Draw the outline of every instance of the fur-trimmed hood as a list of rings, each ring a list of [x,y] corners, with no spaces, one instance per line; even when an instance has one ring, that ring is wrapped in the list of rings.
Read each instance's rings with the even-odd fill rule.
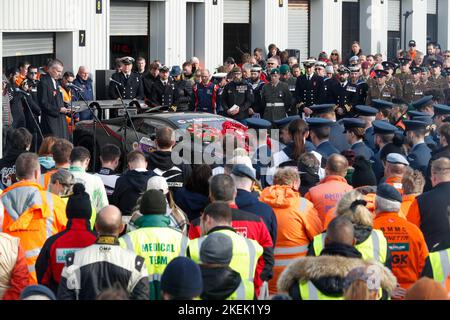
[[[365,261],[361,259],[338,256],[331,256],[323,255],[316,257],[303,257],[299,258],[285,269],[281,274],[277,283],[278,292],[289,294],[291,287],[298,282],[307,281],[311,280],[323,293],[337,293],[343,290],[342,284],[344,279],[348,272],[355,268],[373,265],[379,265],[381,272],[381,287],[390,294],[397,285],[397,280],[390,270],[381,264],[374,261]]]

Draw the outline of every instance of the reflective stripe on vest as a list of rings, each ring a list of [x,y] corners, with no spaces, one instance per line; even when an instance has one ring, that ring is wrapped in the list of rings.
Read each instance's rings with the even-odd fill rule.
[[[47,193],[46,195],[47,199],[47,204],[50,212],[50,216],[46,219],[46,226],[47,234],[47,238],[51,237],[53,234],[53,224],[54,220],[53,207],[53,202],[52,193],[48,192]]]
[[[246,299],[245,294],[246,292],[245,288],[244,283],[242,280],[239,285],[239,286],[235,292],[236,294],[236,299],[239,300],[244,300]],[[233,292],[232,297],[234,294]]]
[[[33,249],[25,251],[25,256],[26,258],[37,257],[39,254],[41,250],[41,248],[35,248],[37,249]]]
[[[187,246],[188,246],[189,238],[183,235],[182,238],[181,243],[179,256],[186,256]]]
[[[301,245],[303,246],[285,247],[275,247],[274,250],[274,255],[299,255],[307,252],[308,250],[308,245]],[[284,259],[276,257],[275,256],[275,261],[274,266],[286,266],[298,258],[298,257],[288,259]],[[307,199],[300,197],[299,209],[301,213],[306,209],[307,205]]]
[[[448,249],[435,252],[431,252],[429,255],[431,265],[433,273],[433,279],[441,284],[445,284],[447,278],[450,274],[450,248]]]
[[[366,240],[359,244],[355,245],[355,248],[361,253],[364,260],[368,260],[373,259],[383,264],[386,262],[387,247],[387,243],[383,243],[378,233],[382,231],[380,231],[373,229],[370,236]],[[313,246],[315,255],[319,256],[324,247],[326,235],[326,232],[322,233],[313,238]],[[370,244],[371,246],[370,250],[366,250]]]
[[[302,300],[344,300],[343,296],[336,297],[328,296],[319,291],[312,282],[313,281],[306,281],[308,282],[303,282],[299,284],[299,290],[301,297]]]

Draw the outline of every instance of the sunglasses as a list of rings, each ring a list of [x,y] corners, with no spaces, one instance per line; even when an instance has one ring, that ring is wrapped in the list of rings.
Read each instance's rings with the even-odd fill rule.
[[[339,54],[335,53],[331,53],[332,56],[337,56]]]

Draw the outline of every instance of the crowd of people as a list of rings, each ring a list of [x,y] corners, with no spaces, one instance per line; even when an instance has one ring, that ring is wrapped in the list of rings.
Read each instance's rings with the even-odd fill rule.
[[[137,148],[125,155],[127,170],[121,171],[120,160],[124,151],[112,144],[102,145],[100,152],[101,168],[96,172],[88,172],[92,156],[87,148],[72,145],[69,132],[77,120],[91,119],[91,112],[74,116],[68,106],[72,99],[93,99],[92,81],[87,67],[80,67],[77,76],[63,69],[62,61],[52,60],[42,69],[22,63],[19,69],[7,72],[13,123],[7,133],[4,156],[0,161],[2,184],[0,219],[0,299],[56,299],[229,300],[282,299],[305,300],[447,300],[450,296],[450,108],[447,104],[450,74],[450,52],[437,52],[437,45],[429,43],[426,57],[415,49],[415,41],[409,41],[410,50],[399,51],[396,61],[384,61],[380,54],[364,55],[356,41],[348,58],[341,59],[337,50],[302,61],[303,71],[296,59],[271,44],[267,58],[259,47],[251,54],[243,54],[241,66],[231,56],[212,75],[195,57],[181,66],[167,67],[154,60],[147,69],[145,60],[138,57],[135,72],[131,56],[119,59],[109,87],[110,98],[143,99],[154,110],[170,112],[190,111],[220,114],[236,120],[266,136],[253,154],[244,146],[222,142],[224,163],[220,165],[177,163],[171,158],[176,142],[173,128],[159,127],[155,134],[155,151],[146,153]],[[263,154],[271,159],[270,163],[260,161]],[[277,137],[269,129],[279,129]]]

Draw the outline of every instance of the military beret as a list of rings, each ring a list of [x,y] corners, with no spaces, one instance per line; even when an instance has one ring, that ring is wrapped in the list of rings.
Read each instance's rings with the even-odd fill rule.
[[[350,70],[346,67],[344,65],[340,65],[337,71],[339,72],[337,73],[350,73]]]
[[[368,61],[364,61],[361,65],[361,68],[364,69],[368,69],[370,67],[370,63]]]
[[[280,74],[280,69],[278,68],[275,68],[271,69],[270,73],[271,75],[274,74]]]
[[[401,203],[403,200],[401,195],[397,189],[390,185],[385,183],[378,185],[377,189],[376,196],[379,197],[389,200],[399,202]]]
[[[430,63],[430,66],[431,68],[442,67],[442,63],[440,61],[436,60],[432,60]]]
[[[240,73],[242,72],[240,67],[236,66],[232,68],[231,73]]]
[[[425,66],[422,66],[421,68],[421,72],[429,72],[429,68]]]
[[[372,107],[379,109],[391,109],[394,105],[394,103],[385,100],[379,99],[373,99],[372,102]]]
[[[345,127],[344,134],[348,129],[353,128],[365,128],[366,124],[366,123],[364,120],[356,118],[345,118],[343,119],[344,129]]]
[[[124,64],[127,65],[133,64],[135,60],[133,59],[135,58],[130,57],[126,56],[128,57],[124,57],[119,60]]]
[[[259,129],[267,129],[271,128],[272,125],[270,121],[264,119],[258,118],[249,118],[247,119],[246,120],[246,124],[248,128]]]
[[[416,120],[404,120],[403,123],[405,126],[405,132],[408,131],[413,131],[422,129],[426,129],[428,125],[427,123],[422,121]]]
[[[434,114],[437,115],[445,115],[450,114],[450,106],[441,104],[436,104],[434,105],[433,106],[434,110]]]
[[[386,70],[380,69],[379,70],[375,70],[375,74],[377,78],[379,78],[384,77],[388,75],[388,72]]]
[[[288,65],[286,64],[284,64],[279,67],[280,74],[288,74],[290,71],[290,69]]]
[[[427,106],[431,104],[432,104],[432,102],[433,96],[429,95],[428,95],[426,96],[425,96],[416,101],[412,102],[411,104],[415,109],[419,109]]]
[[[286,126],[291,122],[298,119],[300,119],[302,118],[298,115],[293,115],[295,116],[290,116],[285,118],[273,121],[273,122],[278,128],[282,128]]]
[[[398,129],[397,127],[393,125],[386,121],[380,120],[376,120],[372,122],[373,130],[373,134],[394,134]]]
[[[398,153],[389,153],[386,158],[386,161],[393,164],[402,164],[408,166],[409,164],[409,163],[406,158],[402,155]]]
[[[377,112],[378,114],[378,109],[369,106],[363,105],[356,105],[354,108],[355,111],[358,115],[363,116],[375,116]]]
[[[322,104],[318,105],[313,105],[309,107],[313,112],[315,114],[322,114],[332,112],[334,112],[335,106],[334,104]]]
[[[406,57],[400,57],[398,60],[401,65],[406,65],[412,60]]]
[[[411,73],[413,74],[417,74],[421,72],[422,71],[420,67],[414,66],[410,68]]]
[[[331,120],[322,118],[307,118],[306,121],[308,124],[310,128],[329,127],[335,123]]]

